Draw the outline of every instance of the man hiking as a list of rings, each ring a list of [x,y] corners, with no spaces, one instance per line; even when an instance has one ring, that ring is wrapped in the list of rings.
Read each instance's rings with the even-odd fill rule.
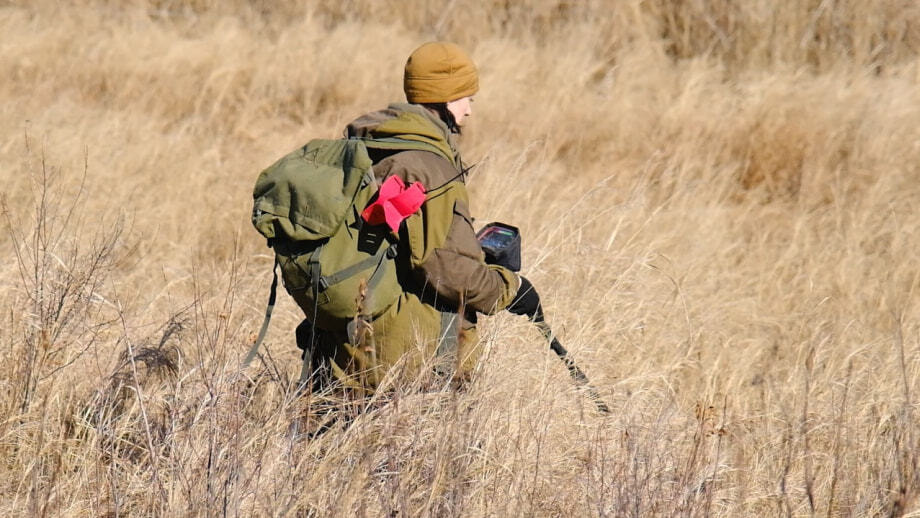
[[[493,314],[504,309],[532,316],[538,312],[539,298],[528,281],[503,266],[486,263],[472,224],[464,167],[455,143],[472,111],[473,96],[478,90],[478,70],[462,48],[447,42],[431,42],[418,47],[406,61],[403,86],[408,103],[393,103],[385,109],[363,115],[346,126],[344,145],[361,144],[340,153],[344,158],[332,160],[349,185],[348,171],[361,169],[366,152],[368,171],[356,194],[343,190],[356,201],[335,232],[350,234],[348,254],[365,247],[366,257],[358,265],[330,267],[327,263],[347,251],[321,250],[318,246],[332,247],[336,237],[309,242],[286,238],[279,229],[292,226],[258,208],[254,209],[253,223],[269,237],[282,272],[285,287],[307,316],[296,330],[297,344],[304,352],[304,379],[311,378],[315,388],[334,378],[346,386],[374,390],[391,367],[400,363],[403,375],[413,378],[432,357],[437,370],[465,380],[481,352],[475,328],[478,313]],[[297,153],[298,164],[316,164],[325,149],[309,144]],[[337,286],[349,309],[332,312],[338,303],[328,287]],[[360,189],[371,183],[374,193],[365,204]],[[325,270],[342,269],[338,274],[322,274],[324,260]]]

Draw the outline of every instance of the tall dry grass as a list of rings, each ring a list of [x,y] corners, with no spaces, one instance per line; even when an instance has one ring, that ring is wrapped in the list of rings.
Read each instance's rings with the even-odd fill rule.
[[[13,516],[261,515],[282,516],[906,516],[920,513],[918,374],[920,366],[920,97],[917,53],[920,13],[913,1],[711,1],[374,1],[260,2],[87,0],[72,2],[0,2],[0,168],[3,183],[0,279],[2,363],[0,513]],[[301,316],[287,297],[278,304],[261,361],[242,373],[237,366],[262,318],[272,258],[248,222],[252,182],[260,169],[311,137],[336,135],[351,118],[401,98],[401,65],[414,46],[437,37],[466,45],[481,66],[481,89],[463,146],[465,159],[477,163],[470,184],[477,221],[506,220],[524,229],[526,274],[541,291],[554,329],[613,409],[612,416],[597,416],[532,326],[507,314],[485,319],[481,332],[489,351],[467,390],[457,392],[433,383],[395,389],[368,403],[296,396],[291,388],[299,367],[291,332]]]

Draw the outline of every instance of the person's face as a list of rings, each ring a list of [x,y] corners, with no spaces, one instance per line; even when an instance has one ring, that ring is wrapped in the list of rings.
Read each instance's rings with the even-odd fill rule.
[[[448,110],[453,116],[458,126],[462,127],[466,120],[466,118],[472,116],[472,106],[473,98],[469,96],[445,103]]]

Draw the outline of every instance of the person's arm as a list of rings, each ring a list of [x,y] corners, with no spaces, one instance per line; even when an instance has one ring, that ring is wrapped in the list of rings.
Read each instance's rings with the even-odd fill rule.
[[[476,238],[468,208],[468,196],[464,182],[460,181],[456,170],[448,161],[434,153],[422,151],[403,151],[386,158],[373,167],[379,181],[391,175],[398,175],[407,185],[419,180],[426,189],[426,200],[418,211],[406,219],[400,231],[401,249],[407,255],[409,271],[427,301],[440,305],[457,308],[462,304],[468,309],[490,314],[504,309],[517,293],[519,282],[517,276],[508,269],[485,264],[484,255]]]
[[[497,265],[487,265],[475,234],[468,208],[466,188],[461,182],[452,182],[447,186],[430,193],[419,213],[407,220],[407,232],[412,258],[412,271],[417,281],[427,289],[434,290],[440,300],[456,306],[462,303],[468,308],[482,313],[491,314],[501,310],[508,306],[518,292],[519,282],[517,275],[505,268]]]

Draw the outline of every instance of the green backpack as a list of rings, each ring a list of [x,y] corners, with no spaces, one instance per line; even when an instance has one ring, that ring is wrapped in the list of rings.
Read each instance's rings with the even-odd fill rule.
[[[444,151],[428,142],[389,137],[370,139],[357,138],[330,140],[317,139],[286,155],[259,174],[253,192],[252,223],[274,249],[276,258],[273,279],[264,320],[257,338],[243,362],[244,367],[253,360],[266,333],[276,298],[277,270],[280,265],[285,288],[307,315],[308,319],[320,329],[343,330],[359,316],[368,320],[378,317],[395,303],[403,291],[398,281],[395,267],[396,245],[386,225],[371,225],[364,222],[360,214],[378,191],[368,147],[385,151],[424,150],[444,156]]]
[[[365,142],[358,139],[315,140],[283,157],[260,174],[254,188],[253,224],[275,251],[286,289],[307,313],[307,317],[321,329],[340,329],[359,314],[374,319],[396,302],[402,291],[397,280],[394,262],[396,251],[386,226],[365,224],[360,214],[378,190]]]

